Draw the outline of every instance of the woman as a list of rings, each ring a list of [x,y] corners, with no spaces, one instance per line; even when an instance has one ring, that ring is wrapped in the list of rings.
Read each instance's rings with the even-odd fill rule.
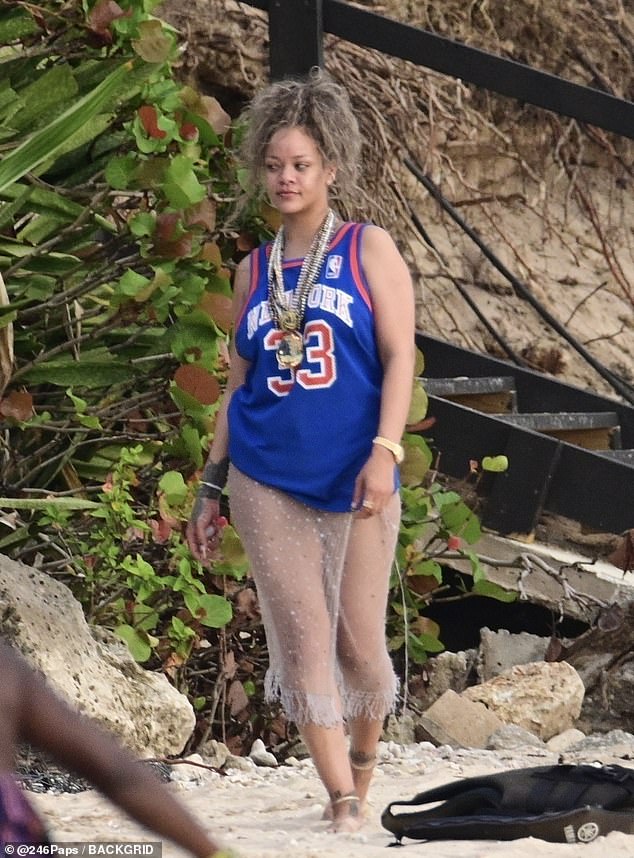
[[[398,687],[385,642],[385,615],[390,571],[400,518],[397,465],[403,457],[400,444],[410,403],[414,365],[414,297],[408,269],[388,233],[376,226],[342,222],[329,203],[335,186],[340,196],[355,190],[361,138],[346,92],[324,72],[315,69],[305,80],[276,82],[257,95],[247,110],[243,153],[255,189],[263,185],[282,222],[274,242],[261,245],[239,264],[234,283],[234,336],[229,379],[187,534],[192,553],[203,563],[216,544],[219,498],[227,476],[232,519],[244,543],[259,596],[270,659],[265,688],[268,700],[280,699],[288,717],[297,724],[330,798],[326,813],[332,831],[354,831],[360,826],[384,719],[393,707]]]
[[[5,855],[5,844],[31,844],[36,846],[49,843],[45,824],[28,801],[13,776],[14,754],[18,742],[27,742],[52,755],[58,762],[87,779],[138,822],[162,836],[169,838],[197,858],[232,858],[228,851],[222,850],[149,769],[141,764],[112,737],[91,721],[79,714],[52,691],[41,677],[33,671],[19,654],[0,641],[0,853]]]

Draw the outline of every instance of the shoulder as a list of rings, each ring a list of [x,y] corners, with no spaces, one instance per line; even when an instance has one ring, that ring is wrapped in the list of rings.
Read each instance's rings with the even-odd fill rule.
[[[373,224],[365,224],[362,231],[361,238],[360,249],[364,266],[375,264],[390,264],[397,261],[401,261],[401,255],[392,237],[386,229]]]
[[[263,244],[250,251],[238,264],[235,270],[234,279],[234,294],[245,296],[249,289],[252,274],[261,264],[261,249],[267,245]]]

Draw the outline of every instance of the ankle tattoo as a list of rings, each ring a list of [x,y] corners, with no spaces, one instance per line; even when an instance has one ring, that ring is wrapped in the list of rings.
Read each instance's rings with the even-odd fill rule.
[[[343,794],[339,791],[335,791],[331,796],[331,807],[333,808],[344,803],[350,803],[349,812],[348,810],[349,815],[355,817],[359,815],[359,798],[355,793]]]

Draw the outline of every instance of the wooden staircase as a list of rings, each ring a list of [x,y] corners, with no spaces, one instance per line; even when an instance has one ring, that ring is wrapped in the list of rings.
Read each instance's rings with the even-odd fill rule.
[[[438,454],[440,472],[460,479],[469,473],[469,460],[503,454],[509,458],[509,470],[500,474],[486,474],[479,487],[484,499],[483,525],[501,534],[529,538],[543,511],[565,516],[589,528],[608,533],[620,533],[634,527],[634,407],[557,381],[548,376],[420,334],[416,341],[425,358],[425,373],[420,380],[429,397],[428,416],[436,418],[433,426],[423,433]]]

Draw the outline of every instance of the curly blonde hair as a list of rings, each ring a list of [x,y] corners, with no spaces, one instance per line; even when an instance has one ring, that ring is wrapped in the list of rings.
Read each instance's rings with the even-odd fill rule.
[[[240,146],[240,157],[247,169],[250,187],[256,193],[261,190],[266,150],[273,135],[282,128],[302,128],[315,142],[325,162],[336,165],[335,193],[337,197],[352,200],[358,196],[357,180],[361,149],[361,134],[347,91],[322,69],[315,66],[303,79],[285,79],[272,83],[256,94],[242,115],[246,127]]]

